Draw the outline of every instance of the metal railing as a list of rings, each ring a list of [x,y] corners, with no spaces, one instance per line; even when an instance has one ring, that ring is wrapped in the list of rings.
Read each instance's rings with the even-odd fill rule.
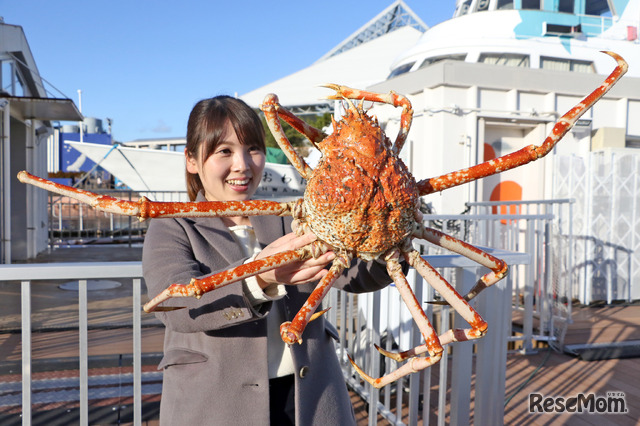
[[[573,233],[573,208],[575,199],[553,199],[549,200],[484,202],[467,203],[471,210],[471,217],[483,217],[482,223],[466,221],[467,229],[471,230],[465,241],[491,247],[497,247],[510,251],[524,252],[532,254],[532,267],[515,282],[514,297],[519,297],[522,302],[524,329],[525,336],[534,331],[533,340],[546,340],[557,349],[561,348],[568,325],[572,322],[572,303],[579,290],[579,282],[574,272],[578,260],[575,255],[576,238]]]
[[[131,242],[133,236],[143,236],[146,232],[148,221],[141,222],[136,218],[98,211],[71,198],[49,193],[48,202],[49,232],[49,245],[76,239],[82,240],[100,238],[106,238],[123,242]],[[130,201],[138,201],[142,195],[154,201],[187,201],[186,192],[164,191],[158,191],[140,194],[133,191],[121,190],[98,190],[94,193],[111,196]]]
[[[474,424],[501,425],[505,391],[507,345],[512,332],[511,319],[511,307],[513,280],[508,276],[480,295],[471,303],[489,324],[488,335],[477,341],[454,343],[445,348],[445,354],[439,363],[419,373],[405,377],[379,390],[362,380],[347,360],[347,354],[351,355],[357,364],[371,376],[378,377],[399,367],[396,362],[381,355],[375,348],[376,344],[390,351],[408,349],[423,344],[422,336],[401,300],[393,285],[379,292],[356,295],[332,289],[326,305],[333,307],[327,314],[328,318],[339,330],[338,354],[347,383],[369,404],[369,425],[375,425],[379,414],[395,425],[429,424],[430,420],[439,423],[464,424],[470,422],[471,386],[475,362],[474,397],[475,401]],[[411,269],[407,278],[419,301],[424,303],[425,312],[440,334],[451,328],[469,328],[468,324],[447,306],[435,306],[428,303],[435,300],[434,290]],[[466,293],[486,270],[465,257],[450,254],[422,256],[435,268],[452,277],[458,291]],[[530,261],[530,256],[523,253],[512,253],[501,250],[488,250],[493,254],[508,262],[512,267],[521,266],[526,268]],[[403,419],[403,408],[409,411]],[[451,381],[447,380],[451,369]]]
[[[380,342],[387,350],[407,349],[421,344],[421,336],[392,286],[382,291],[364,295],[355,295],[334,291],[327,300],[333,308],[327,316],[341,332],[338,352],[346,379],[350,386],[369,402],[370,424],[375,424],[378,412],[395,424],[416,424],[420,417],[425,424],[431,420],[440,424],[470,421],[469,403],[471,396],[472,367],[475,362],[475,407],[473,415],[475,423],[500,424],[504,392],[507,346],[519,341],[523,353],[531,352],[534,340],[558,341],[555,313],[549,310],[550,298],[556,297],[539,278],[548,275],[549,262],[553,257],[548,251],[551,239],[549,229],[555,214],[437,215],[424,217],[428,224],[482,247],[492,245],[504,249],[491,251],[510,265],[510,275],[471,302],[489,324],[489,333],[478,341],[451,344],[440,364],[390,385],[379,391],[362,382],[346,360],[346,353],[351,354],[359,365],[373,377],[396,368],[395,361],[383,359],[372,344]],[[109,278],[131,278],[133,295],[134,424],[141,424],[141,386],[140,382],[141,348],[140,314],[141,298],[141,267],[139,262],[106,262],[102,263],[0,265],[0,282],[19,281],[21,289],[22,323],[22,399],[24,424],[31,424],[31,282],[58,279],[79,279],[80,416],[82,425],[88,416],[87,305],[87,280]],[[466,293],[482,274],[488,271],[461,256],[441,253],[433,246],[422,245],[416,241],[423,255],[461,293]],[[445,308],[425,303],[425,310],[440,333],[454,327],[467,327],[462,319]],[[411,271],[408,278],[419,300],[426,302],[434,300],[433,290]],[[522,329],[513,329],[512,320],[515,315],[521,316]],[[401,413],[403,407],[408,407],[408,418],[404,419]],[[447,402],[447,389],[452,390]],[[452,376],[448,382],[449,368]]]
[[[133,294],[132,310],[133,326],[133,416],[135,425],[141,425],[142,387],[141,358],[142,354],[141,335],[141,283],[142,271],[141,262],[89,262],[85,263],[63,263],[8,265],[0,265],[0,282],[20,281],[21,329],[22,385],[21,389],[22,403],[22,425],[30,425],[32,418],[32,349],[31,288],[33,281],[69,280],[78,279],[79,327],[79,393],[80,415],[79,424],[84,425],[88,424],[89,409],[88,340],[88,316],[87,281],[93,279],[123,278],[131,279]]]
[[[137,425],[141,424],[142,388],[141,360],[142,354],[141,320],[141,262],[90,262],[16,265],[0,265],[0,281],[20,285],[22,361],[22,418],[25,425],[32,424],[32,335],[31,287],[33,282],[49,283],[53,280],[78,280],[79,383],[80,424],[88,424],[89,406],[88,304],[87,295],[88,280],[119,278],[131,280],[133,293],[132,311],[133,325],[133,422]],[[388,291],[356,296],[351,294],[334,292],[328,302],[337,309],[332,310],[329,318],[340,330],[341,339],[338,351],[348,384],[367,400],[378,400],[379,393],[362,385],[345,358],[347,352],[352,354],[358,363],[374,375],[379,374],[379,354],[374,352],[372,343],[379,342],[382,328],[396,337],[388,339],[388,344],[395,340],[404,346],[417,346],[422,338],[404,312],[398,318],[397,305],[391,310],[394,288]],[[510,332],[510,321],[511,280],[507,278],[490,290],[492,303],[489,308],[480,296],[476,305],[489,324],[491,332],[478,343],[473,343],[478,349],[473,351],[469,343],[455,344],[450,361],[446,356],[441,362],[440,371],[446,371],[449,361],[453,364],[455,373],[452,383],[451,414],[464,419],[470,397],[471,366],[475,355],[478,370],[487,371],[476,378],[476,389],[483,389],[498,384],[498,389],[492,387],[488,393],[494,396],[504,392],[504,380],[496,382],[496,377],[503,377],[506,366],[506,340]],[[453,268],[460,282],[469,283],[476,280],[478,266],[456,254],[425,257],[434,267]],[[390,385],[383,392],[383,402],[371,405],[370,415],[374,422],[379,412],[389,419],[394,419],[393,410],[390,406],[391,389],[402,389],[402,381],[397,385]],[[418,296],[426,301],[433,300],[433,292],[429,286],[422,286],[420,278],[411,273],[409,277]],[[413,424],[421,408],[428,417],[430,411],[428,402],[420,408],[416,405],[419,392],[411,393],[409,424]],[[512,264],[528,263],[529,255],[498,252]],[[418,389],[420,380],[428,374],[430,368],[425,373],[406,378],[409,389]],[[476,418],[493,418],[490,410],[477,403]],[[439,397],[444,401],[448,387],[445,374],[441,374]],[[440,330],[451,328],[446,306],[441,315]],[[358,314],[355,318],[345,306],[356,307]],[[381,322],[382,303],[387,304],[387,313]],[[482,403],[491,408],[501,398]],[[353,322],[358,325],[354,330],[342,325]],[[476,401],[486,398],[476,391]],[[427,310],[433,315],[433,308],[427,305]],[[388,360],[386,369],[393,368]],[[399,425],[400,419],[395,418],[394,422]]]

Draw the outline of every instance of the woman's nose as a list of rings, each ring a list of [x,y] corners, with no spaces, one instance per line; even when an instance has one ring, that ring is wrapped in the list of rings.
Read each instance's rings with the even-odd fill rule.
[[[238,171],[243,171],[247,169],[248,169],[249,159],[247,154],[243,152],[242,153],[238,153],[234,157],[234,161],[233,165],[235,170]]]

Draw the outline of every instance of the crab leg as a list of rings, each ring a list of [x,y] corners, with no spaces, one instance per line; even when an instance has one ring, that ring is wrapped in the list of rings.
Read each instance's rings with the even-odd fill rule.
[[[408,363],[394,371],[380,378],[375,379],[365,373],[353,360],[350,356],[348,357],[352,365],[362,378],[377,388],[381,387],[411,373],[419,371],[436,363],[441,359],[443,351],[442,345],[438,338],[436,332],[410,287],[398,261],[399,255],[399,250],[395,249],[386,259],[387,263],[387,269],[395,284],[405,304],[408,308],[422,335],[425,341],[425,345],[430,355],[429,357],[419,358],[415,358]],[[377,345],[375,347],[385,355]]]
[[[293,127],[300,131],[311,140],[314,144],[323,139],[322,133],[318,134],[319,131],[307,125],[302,126],[297,118],[280,106],[278,98],[275,94],[270,94],[265,97],[262,105],[260,107],[265,115],[268,126],[277,142],[291,163],[301,175],[304,179],[309,179],[312,173],[311,167],[295,151],[285,134],[279,119],[279,113],[286,111],[283,115],[286,117],[285,121],[294,123]]]
[[[348,267],[351,261],[351,257],[347,255],[338,255],[334,260],[329,270],[328,274],[323,277],[302,307],[291,322],[284,322],[280,327],[280,333],[283,341],[290,345],[296,342],[300,344],[302,341],[301,336],[308,323],[315,318],[314,313],[336,280],[347,266]]]
[[[163,302],[171,298],[184,297],[191,297],[200,298],[204,294],[227,285],[258,274],[264,272],[299,261],[305,260],[311,258],[312,256],[316,257],[327,251],[328,247],[326,244],[314,242],[298,249],[286,251],[261,259],[253,261],[219,273],[200,279],[192,279],[190,283],[186,285],[178,284],[172,284],[149,302],[145,304],[143,308],[145,312],[180,309],[176,307],[163,308],[158,306]]]
[[[157,202],[149,201],[145,196],[136,202],[121,200],[113,197],[102,195],[56,183],[30,174],[25,171],[18,172],[18,178],[21,182],[30,184],[61,195],[70,197],[89,205],[98,210],[121,215],[135,216],[143,220],[149,218],[187,217],[224,217],[270,215],[277,215],[281,216],[290,215],[295,203],[284,203],[255,200],[220,202],[215,201],[195,202]]]
[[[510,154],[461,170],[418,182],[418,188],[420,195],[425,195],[453,187],[488,176],[512,169],[536,160],[548,154],[553,148],[572,127],[580,117],[611,89],[614,84],[626,73],[628,66],[622,57],[612,52],[604,52],[617,61],[617,66],[602,84],[558,120],[550,134],[541,146],[531,145]]]
[[[354,89],[348,87],[335,84],[327,84],[322,86],[332,89],[336,91],[336,95],[332,95],[325,97],[328,99],[340,100],[344,99],[364,100],[372,102],[385,103],[397,107],[401,106],[403,110],[401,114],[401,122],[400,129],[392,149],[396,155],[401,151],[407,137],[411,124],[413,116],[413,110],[410,101],[404,96],[391,91],[387,94],[383,94]]]
[[[417,238],[424,239],[438,246],[462,255],[492,270],[480,278],[476,284],[464,297],[465,301],[470,301],[483,290],[499,281],[507,275],[508,271],[508,265],[502,260],[472,245],[448,235],[435,229],[426,227],[419,223],[418,228],[412,235]],[[437,304],[447,304],[442,302],[434,302]]]
[[[468,340],[482,337],[485,333],[487,328],[487,324],[482,318],[458,292],[424,259],[420,255],[415,249],[408,252],[404,253],[405,258],[409,264],[415,268],[418,273],[439,293],[456,311],[465,321],[471,325],[472,329],[465,329],[464,333]]]
[[[322,131],[310,125],[279,104],[277,96],[272,94],[266,97],[262,106],[263,112],[266,107],[271,113],[274,109],[280,119],[281,118],[300,133],[303,135],[317,148],[317,144],[328,136]]]

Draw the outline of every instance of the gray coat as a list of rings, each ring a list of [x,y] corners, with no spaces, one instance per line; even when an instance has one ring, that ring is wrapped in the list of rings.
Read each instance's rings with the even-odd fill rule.
[[[269,421],[269,403],[266,317],[273,303],[280,303],[286,318],[292,319],[316,285],[287,286],[287,296],[276,302],[267,302],[254,309],[243,294],[242,285],[239,281],[206,294],[201,299],[181,298],[170,300],[165,305],[184,306],[188,309],[156,314],[166,326],[163,358],[158,368],[164,370],[160,418],[161,425],[267,425]],[[186,284],[194,277],[202,277],[242,264],[247,258],[226,227],[219,218],[191,218],[187,219],[153,219],[146,235],[143,253],[144,276],[150,297],[155,296],[172,283]],[[291,346],[295,370],[296,421],[298,425],[342,425],[355,424],[353,410],[332,341],[331,327],[322,319],[311,322],[303,334],[303,344]],[[375,291],[391,282],[384,267],[374,262],[355,262],[338,281],[335,286],[354,292]],[[289,231],[290,220],[272,216],[251,217],[257,239],[263,247]]]

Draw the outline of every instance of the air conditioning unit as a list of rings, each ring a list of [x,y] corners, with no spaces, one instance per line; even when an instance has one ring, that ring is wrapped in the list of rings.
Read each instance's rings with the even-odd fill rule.
[[[626,144],[626,128],[602,127],[596,130],[593,135],[591,141],[591,151],[596,151],[605,148],[625,148]]]

